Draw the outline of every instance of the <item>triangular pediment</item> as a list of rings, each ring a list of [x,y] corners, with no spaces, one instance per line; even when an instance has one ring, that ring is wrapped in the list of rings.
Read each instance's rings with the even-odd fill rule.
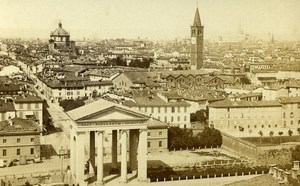
[[[146,120],[150,118],[146,115],[133,111],[130,109],[125,109],[120,107],[112,106],[112,107],[96,112],[84,117],[77,120],[78,121],[82,122],[87,121],[91,122],[100,121],[111,121],[138,120]]]

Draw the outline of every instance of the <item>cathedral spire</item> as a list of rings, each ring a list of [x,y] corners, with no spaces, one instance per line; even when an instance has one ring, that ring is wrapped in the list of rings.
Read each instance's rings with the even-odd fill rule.
[[[197,7],[194,20],[193,26],[201,26],[200,16],[198,6]]]

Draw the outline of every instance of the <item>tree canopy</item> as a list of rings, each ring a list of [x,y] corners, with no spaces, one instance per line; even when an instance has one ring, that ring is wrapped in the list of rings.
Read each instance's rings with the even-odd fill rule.
[[[201,148],[208,147],[220,147],[222,144],[222,136],[220,131],[216,129],[207,127],[200,133],[196,136],[193,136],[192,130],[190,129],[184,129],[177,127],[170,127],[168,130],[168,146],[170,150],[175,148],[176,149],[184,148],[201,147]]]
[[[129,64],[130,67],[134,67],[145,68],[149,68],[151,63],[153,62],[153,59],[151,58],[142,58],[142,60],[138,59],[135,59],[131,60],[131,62]]]
[[[292,151],[292,160],[295,161],[300,161],[300,145],[295,146],[297,147]]]
[[[201,109],[201,110],[196,111],[196,113],[191,113],[190,120],[192,122],[199,121],[203,123],[207,123],[208,117],[208,110]]]

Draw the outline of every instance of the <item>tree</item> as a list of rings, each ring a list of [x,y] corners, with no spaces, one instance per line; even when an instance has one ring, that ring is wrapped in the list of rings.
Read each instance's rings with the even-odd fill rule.
[[[202,147],[219,147],[221,146],[223,142],[222,140],[222,136],[220,131],[214,128],[206,127],[205,128],[200,134],[198,134],[201,148]]]
[[[63,107],[64,111],[66,112],[82,106],[86,104],[85,103],[83,100],[75,100],[71,99],[69,100],[64,100],[60,102],[59,103],[60,106]]]
[[[283,132],[281,131],[279,131],[278,134],[280,137],[280,144],[281,142],[281,137],[283,134]]]
[[[208,110],[201,109],[201,110],[196,111],[196,113],[191,113],[190,117],[190,121],[192,122],[199,121],[203,123],[207,123],[208,115]]]
[[[288,131],[288,135],[291,136],[293,135],[293,131],[289,129]]]
[[[269,134],[271,138],[271,142],[272,144],[272,140],[274,133],[273,131],[270,131]]]
[[[131,62],[129,64],[130,67],[134,67],[145,68],[149,68],[151,63],[153,62],[153,59],[151,58],[142,58],[142,60],[138,59],[135,59],[131,60]]]
[[[260,135],[260,144],[262,144],[262,140],[263,132],[261,130],[257,133]]]
[[[168,130],[168,145],[169,149],[178,149],[183,148],[190,147],[194,145],[193,142],[193,135],[191,130],[179,128],[180,127],[170,127]]]
[[[168,130],[168,146],[170,150],[175,149],[197,147],[216,147],[220,147],[222,144],[222,136],[220,131],[216,129],[212,128],[206,127],[203,132],[199,133],[197,136],[193,136],[192,130],[179,128],[180,127],[170,127]]]
[[[292,151],[292,160],[295,161],[300,161],[300,145],[295,146],[297,147]]]
[[[242,77],[241,79],[240,77],[240,82],[243,84],[251,84],[251,81],[246,77]]]
[[[173,70],[183,70],[182,66],[180,65],[179,65]]]

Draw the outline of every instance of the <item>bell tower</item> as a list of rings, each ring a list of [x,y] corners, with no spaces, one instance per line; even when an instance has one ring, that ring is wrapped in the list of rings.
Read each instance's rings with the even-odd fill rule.
[[[198,6],[196,10],[193,26],[192,24],[191,29],[191,69],[194,70],[201,69],[203,66],[203,44],[204,26],[201,25],[201,23],[199,11]]]

